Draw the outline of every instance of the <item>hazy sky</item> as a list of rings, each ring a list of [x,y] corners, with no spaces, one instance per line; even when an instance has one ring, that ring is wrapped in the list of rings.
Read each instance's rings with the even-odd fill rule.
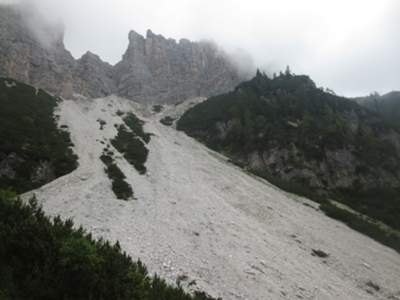
[[[294,73],[298,74],[302,73],[309,74],[319,86],[329,87],[340,94],[350,96],[366,94],[372,91],[383,93],[395,89],[400,90],[400,0],[394,0],[208,0],[158,0],[20,0],[26,3],[35,3],[44,14],[63,21],[66,27],[65,44],[74,56],[78,57],[88,50],[97,53],[105,60],[111,63],[118,62],[126,48],[128,30],[133,29],[143,35],[149,27],[153,32],[177,39],[186,38],[193,40],[211,39],[231,53],[241,48],[252,56],[255,64],[270,72],[278,71],[289,65]]]

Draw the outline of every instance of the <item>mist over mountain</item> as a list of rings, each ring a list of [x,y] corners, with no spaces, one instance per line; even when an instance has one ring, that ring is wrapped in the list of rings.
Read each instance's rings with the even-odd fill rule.
[[[27,16],[26,9],[12,5],[8,6],[2,5],[0,9],[1,18],[0,41],[0,76],[14,78],[44,88],[53,93],[70,99],[75,93],[91,97],[100,97],[113,94],[120,95],[141,102],[178,102],[192,97],[209,96],[228,91],[238,84],[244,75],[228,56],[215,45],[209,42],[192,42],[180,39],[179,43],[148,31],[146,38],[133,31],[129,33],[129,46],[121,61],[114,66],[102,61],[100,57],[88,52],[76,61],[65,47],[63,42],[64,34],[62,26],[47,22],[33,13]]]
[[[400,128],[400,91],[395,91],[382,95],[376,94],[376,93],[366,97],[355,98],[354,100],[361,105],[364,106],[380,115],[389,123]]]

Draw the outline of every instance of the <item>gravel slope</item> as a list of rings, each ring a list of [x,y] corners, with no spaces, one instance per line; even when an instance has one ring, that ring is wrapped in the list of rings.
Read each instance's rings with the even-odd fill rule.
[[[264,181],[247,174],[236,167],[226,162],[224,158],[173,128],[160,124],[159,119],[167,115],[178,116],[191,102],[169,107],[159,114],[152,113],[150,109],[117,97],[109,97],[102,99],[90,100],[82,98],[74,101],[64,101],[60,107],[60,124],[68,125],[81,165],[76,171],[53,182],[34,192],[43,205],[45,211],[52,215],[60,214],[64,218],[72,217],[77,225],[82,225],[98,237],[120,241],[122,248],[134,258],[139,258],[146,263],[151,272],[156,272],[172,282],[179,278],[187,289],[201,289],[212,295],[232,299],[400,299],[400,254],[350,229],[344,225],[323,215],[312,202],[283,192]],[[115,125],[123,122],[116,114],[116,110],[133,111],[146,122],[145,129],[154,134],[149,145],[150,154],[146,164],[148,171],[146,175],[140,175],[123,159],[122,155],[117,155],[117,163],[125,174],[134,191],[137,200],[125,201],[117,200],[111,190],[109,181],[103,170],[103,165],[99,158],[104,147],[116,134]],[[321,250],[329,254],[327,259],[312,255],[312,249]],[[99,118],[107,122],[104,129],[100,131]],[[372,287],[370,283],[378,284],[379,291]]]

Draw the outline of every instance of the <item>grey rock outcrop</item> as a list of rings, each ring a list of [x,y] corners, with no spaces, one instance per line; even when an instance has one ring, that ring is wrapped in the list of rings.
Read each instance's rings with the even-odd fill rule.
[[[90,52],[87,52],[77,61],[77,65],[74,71],[74,90],[83,95],[90,97],[101,97],[116,93],[116,86],[113,77],[113,67],[109,64],[101,60],[99,56]]]
[[[129,32],[129,46],[121,61],[115,66],[115,73],[118,89],[118,93],[122,96],[142,102],[176,102],[193,97],[213,95],[231,90],[241,81],[237,70],[224,53],[211,43],[207,42],[194,43],[182,38],[178,43],[172,39],[167,39],[160,35],[156,35],[148,29],[146,38],[133,31]]]
[[[191,42],[183,38],[178,43],[172,39],[167,39],[160,35],[155,35],[149,30],[145,38],[132,30],[129,34],[129,46],[121,61],[113,66],[101,60],[99,56],[88,52],[76,61],[65,47],[63,42],[64,28],[56,24],[50,24],[35,15],[34,22],[28,21],[33,17],[14,5],[0,5],[0,76],[13,78],[45,89],[51,93],[69,98],[75,93],[93,98],[116,94],[139,102],[154,103],[173,103],[193,97],[201,96],[205,97],[229,91],[235,87],[241,80],[238,70],[228,57],[213,44],[208,42]]]
[[[74,59],[70,53],[65,49],[63,42],[63,32],[62,28],[45,24],[36,23],[35,30],[29,26],[29,22],[22,21],[26,18],[23,12],[19,10],[17,6],[6,6],[2,5],[0,11],[0,76],[9,77],[40,87],[46,88],[49,92],[67,97],[71,97],[73,92],[72,77],[72,71],[76,64]],[[40,38],[46,36],[46,41]]]

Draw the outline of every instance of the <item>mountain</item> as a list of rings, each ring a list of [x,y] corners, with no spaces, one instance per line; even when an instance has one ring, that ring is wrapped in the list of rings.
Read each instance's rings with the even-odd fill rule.
[[[376,114],[348,99],[336,96],[317,88],[313,81],[307,76],[295,76],[287,73],[271,79],[259,72],[252,80],[242,83],[232,92],[213,97],[187,111],[177,123],[178,129],[203,142],[208,146],[230,157],[234,162],[284,188],[317,199],[335,199],[362,213],[382,221],[396,229],[400,229],[399,215],[400,207],[400,135],[397,129],[388,125]]]
[[[88,51],[81,58],[77,60],[77,64],[73,74],[75,79],[73,88],[77,93],[94,98],[104,96],[116,93],[117,89],[114,79],[114,73],[113,66],[101,60],[99,56]]]
[[[182,38],[178,43],[172,39],[165,39],[162,35],[157,35],[148,30],[145,38],[132,30],[129,35],[129,46],[121,61],[115,66],[116,78],[119,95],[141,102],[151,102],[172,103],[195,97],[213,95],[231,90],[234,86],[240,82],[240,78],[234,65],[228,60],[226,55],[214,45],[208,42],[194,43]]]
[[[145,38],[132,31],[129,35],[129,46],[121,62],[112,66],[90,51],[76,61],[63,45],[63,27],[47,23],[34,12],[13,6],[0,6],[0,72],[21,79],[0,78],[0,255],[0,299],[199,299],[361,299],[372,300],[397,299],[400,294],[400,234],[398,228],[399,132],[377,114],[351,101],[323,92],[308,76],[294,76],[287,72],[271,80],[259,71],[254,79],[234,87],[241,77],[228,58],[210,43],[176,42],[148,31]],[[315,199],[320,203],[284,191],[270,183]]]
[[[149,30],[145,38],[132,30],[129,34],[129,46],[121,61],[113,66],[103,61],[96,55],[89,52],[76,61],[65,47],[63,41],[64,29],[61,25],[51,24],[33,13],[27,13],[16,5],[0,5],[0,76],[13,78],[45,89],[54,94],[67,98],[73,97],[74,93],[94,98],[115,94],[140,102],[169,103],[175,103],[191,97],[204,96],[209,96],[229,91],[237,85],[243,77],[239,75],[239,71],[226,54],[210,42],[193,42],[183,39],[177,43],[172,39],[166,39],[160,35],[155,35]]]
[[[393,125],[400,128],[400,91],[394,91],[383,95],[373,94],[367,97],[363,97],[354,99],[357,103],[379,114],[384,120]]]

